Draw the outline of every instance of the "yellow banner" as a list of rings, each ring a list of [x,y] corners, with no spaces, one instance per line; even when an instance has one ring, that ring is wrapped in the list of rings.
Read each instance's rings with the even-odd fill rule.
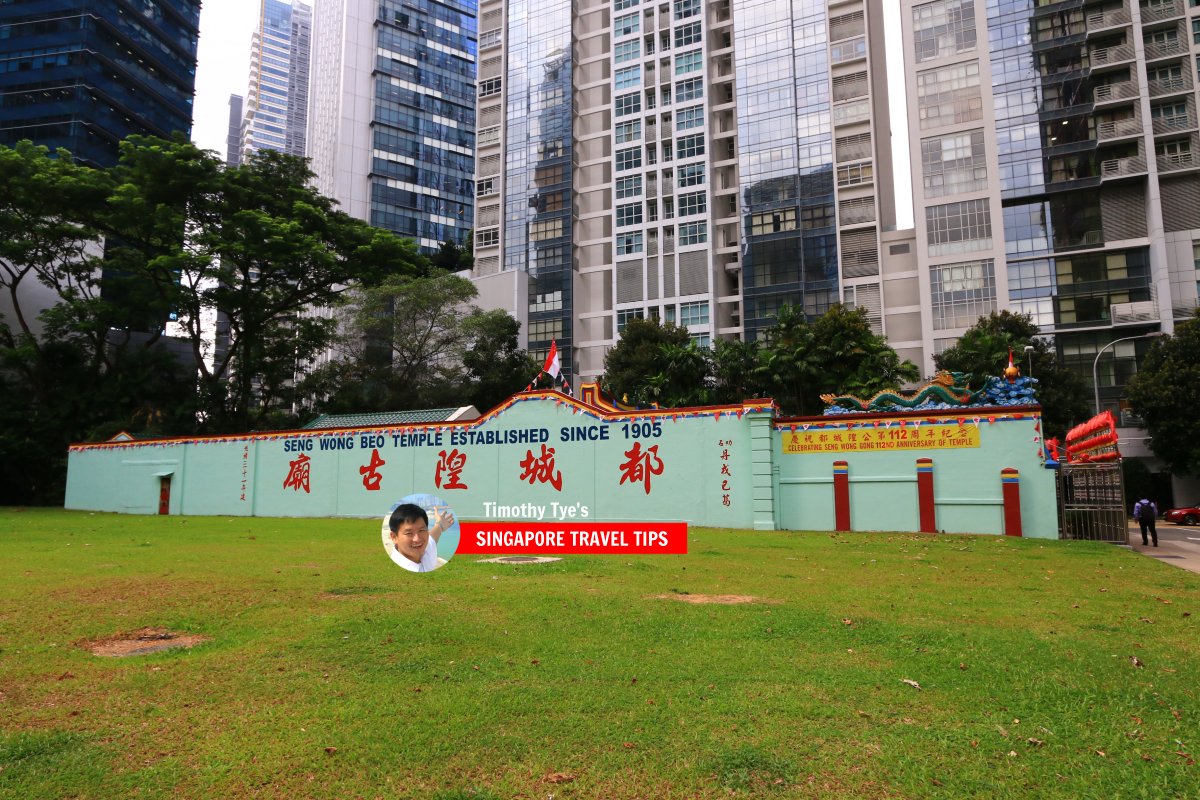
[[[919,426],[911,425],[900,427],[896,424],[889,428],[844,430],[817,429],[806,431],[782,431],[783,452],[792,454],[850,452],[976,448],[980,447],[980,435],[977,425],[927,423]]]

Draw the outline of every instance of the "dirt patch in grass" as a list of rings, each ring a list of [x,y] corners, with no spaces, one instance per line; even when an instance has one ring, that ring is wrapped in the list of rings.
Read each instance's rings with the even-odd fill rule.
[[[670,599],[693,604],[713,604],[730,605],[752,603],[759,603],[778,604],[780,601],[766,599],[749,595],[737,595],[729,594],[717,595],[682,593],[652,595],[652,599]]]
[[[79,642],[78,645],[98,656],[111,657],[122,657],[148,654],[176,648],[189,648],[197,644],[208,641],[208,637],[194,634],[177,633],[161,627],[146,627],[130,633],[119,633],[104,637]]]

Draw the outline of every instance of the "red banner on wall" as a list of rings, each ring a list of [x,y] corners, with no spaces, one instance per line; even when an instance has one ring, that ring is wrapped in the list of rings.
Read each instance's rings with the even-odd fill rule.
[[[458,554],[533,555],[598,554],[687,554],[687,524],[682,522],[628,522],[606,523],[544,522],[499,522],[461,522]]]

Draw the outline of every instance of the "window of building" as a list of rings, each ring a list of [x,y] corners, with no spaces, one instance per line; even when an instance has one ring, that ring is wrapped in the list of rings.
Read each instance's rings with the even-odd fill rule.
[[[618,234],[616,238],[616,251],[618,255],[626,255],[635,253],[639,253],[643,251],[643,232],[632,232],[630,233]]]
[[[497,29],[495,30],[487,31],[480,34],[479,45],[480,49],[484,49],[499,45],[501,42],[501,30]]]
[[[560,217],[554,219],[532,222],[529,227],[529,237],[531,241],[543,241],[549,239],[558,238],[564,235],[564,219]]]
[[[704,163],[699,163],[695,164],[682,165],[678,168],[677,175],[677,186],[681,188],[697,185],[705,183],[706,168]]]
[[[701,22],[692,22],[680,26],[675,29],[674,36],[675,47],[681,47],[700,42],[702,37]]]
[[[865,38],[861,37],[860,38],[833,44],[830,50],[830,58],[832,63],[836,64],[858,59],[865,58],[867,49]]]
[[[1170,82],[1182,78],[1182,66],[1177,63],[1154,67],[1149,67],[1146,72],[1150,81]],[[1195,24],[1200,22],[1200,18],[1194,22],[1194,29],[1200,32],[1200,27]],[[1196,41],[1200,44],[1200,39]]]
[[[705,154],[705,142],[703,134],[694,134],[676,138],[676,153],[678,158],[682,159]]]
[[[678,210],[679,216],[686,216],[706,213],[707,209],[706,193],[702,191],[690,193],[680,194],[678,198]]]
[[[699,302],[681,303],[679,307],[679,324],[682,326],[705,325],[709,324],[709,304],[705,301]]]
[[[974,0],[937,0],[912,7],[914,49],[918,63],[945,56],[973,51],[976,45],[976,34]]]
[[[501,78],[497,77],[480,81],[478,93],[478,97],[486,97],[496,95],[500,93],[502,88]]]
[[[615,188],[616,198],[619,199],[640,195],[642,191],[642,176],[639,175],[616,179]]]
[[[700,13],[702,4],[701,0],[674,0],[674,20],[680,20],[696,16]]]
[[[636,12],[614,18],[614,35],[619,36],[629,35],[640,31],[640,14]]]
[[[527,325],[528,335],[529,341],[534,342],[556,341],[562,338],[563,323],[561,317],[560,319],[529,321]]]
[[[620,63],[641,58],[641,39],[636,39],[631,41],[623,42],[616,44],[614,48],[614,63]]]
[[[536,293],[531,297],[529,307],[529,312],[542,312],[562,309],[562,300],[563,294],[562,290],[555,290],[555,291],[543,293]]]
[[[690,338],[695,343],[697,347],[707,349],[711,347],[711,337],[709,333],[698,333],[696,334],[692,334]]]
[[[631,204],[619,205],[616,209],[616,226],[623,227],[636,224],[641,224],[643,220],[642,204],[640,202]]]
[[[853,164],[837,166],[837,182],[839,187],[850,186],[873,182],[873,166],[870,161]]]
[[[617,117],[625,116],[641,112],[641,97],[640,93],[633,93],[617,97],[615,103]]]
[[[493,177],[479,179],[476,184],[476,195],[480,197],[496,193],[496,179]]]
[[[963,192],[987,189],[988,181],[983,130],[976,130],[925,139],[921,141],[923,185],[926,197],[938,197]]]
[[[538,142],[537,148],[540,159],[545,160],[561,157],[564,153],[564,140],[560,138],[552,138],[544,140]]]
[[[486,128],[479,130],[477,137],[477,143],[480,147],[499,143],[500,137],[500,129],[498,125],[493,127]]]
[[[614,75],[615,81],[615,87],[618,89],[625,89],[640,86],[641,82],[641,69],[640,64],[616,70]]]
[[[684,223],[679,225],[679,244],[682,246],[698,244],[707,242],[707,222],[696,222],[694,223]]]
[[[702,106],[694,106],[679,110],[676,114],[676,130],[680,131],[704,126],[704,110]]]
[[[703,77],[684,79],[676,84],[675,97],[675,102],[684,102],[690,100],[699,98],[703,96]]]
[[[499,228],[489,228],[480,230],[476,232],[476,247],[485,247],[498,245],[499,241]]]
[[[630,320],[637,319],[645,319],[644,309],[638,308],[636,309],[619,309],[617,312],[617,332],[619,333],[623,331]]]
[[[763,235],[796,230],[796,208],[786,208],[751,215],[751,235]]]
[[[990,248],[992,241],[992,231],[989,199],[980,199],[926,207],[928,253],[933,256],[965,252]]]
[[[980,89],[979,64],[973,61],[918,73],[917,82],[918,115],[922,129],[978,120],[982,118],[983,103]]]
[[[813,230],[831,227],[835,224],[834,208],[831,202],[814,206],[807,206],[801,209],[801,222],[803,230]]]
[[[642,163],[642,155],[640,146],[616,151],[616,167],[617,171],[622,171],[641,167]]]
[[[614,10],[619,11],[634,7],[638,4],[639,0],[614,0]]]
[[[676,55],[674,63],[675,65],[675,75],[680,75],[701,70],[703,60],[703,53],[699,50]]]
[[[563,164],[557,164],[537,167],[534,173],[534,177],[535,185],[540,188],[564,182],[565,172]]]
[[[1172,48],[1178,44],[1178,33],[1176,28],[1172,27],[1143,33],[1143,40],[1146,45],[1152,45],[1167,49]]]
[[[968,327],[996,309],[996,294],[993,258],[977,261],[931,266],[930,271],[933,326],[935,330],[941,330]]]
[[[619,144],[635,141],[641,138],[641,120],[628,122],[618,123],[615,127],[615,133],[616,143]]]

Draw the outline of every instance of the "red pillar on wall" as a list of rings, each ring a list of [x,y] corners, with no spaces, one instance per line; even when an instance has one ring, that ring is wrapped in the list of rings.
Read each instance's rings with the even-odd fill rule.
[[[850,531],[850,502],[848,472],[848,463],[844,461],[834,461],[833,467],[834,504],[835,510],[835,531]]]
[[[1001,472],[1004,525],[1004,535],[1022,537],[1019,473],[1016,468],[1003,468]]]
[[[929,458],[920,458],[916,460],[920,532],[937,533],[933,475],[933,461]]]

